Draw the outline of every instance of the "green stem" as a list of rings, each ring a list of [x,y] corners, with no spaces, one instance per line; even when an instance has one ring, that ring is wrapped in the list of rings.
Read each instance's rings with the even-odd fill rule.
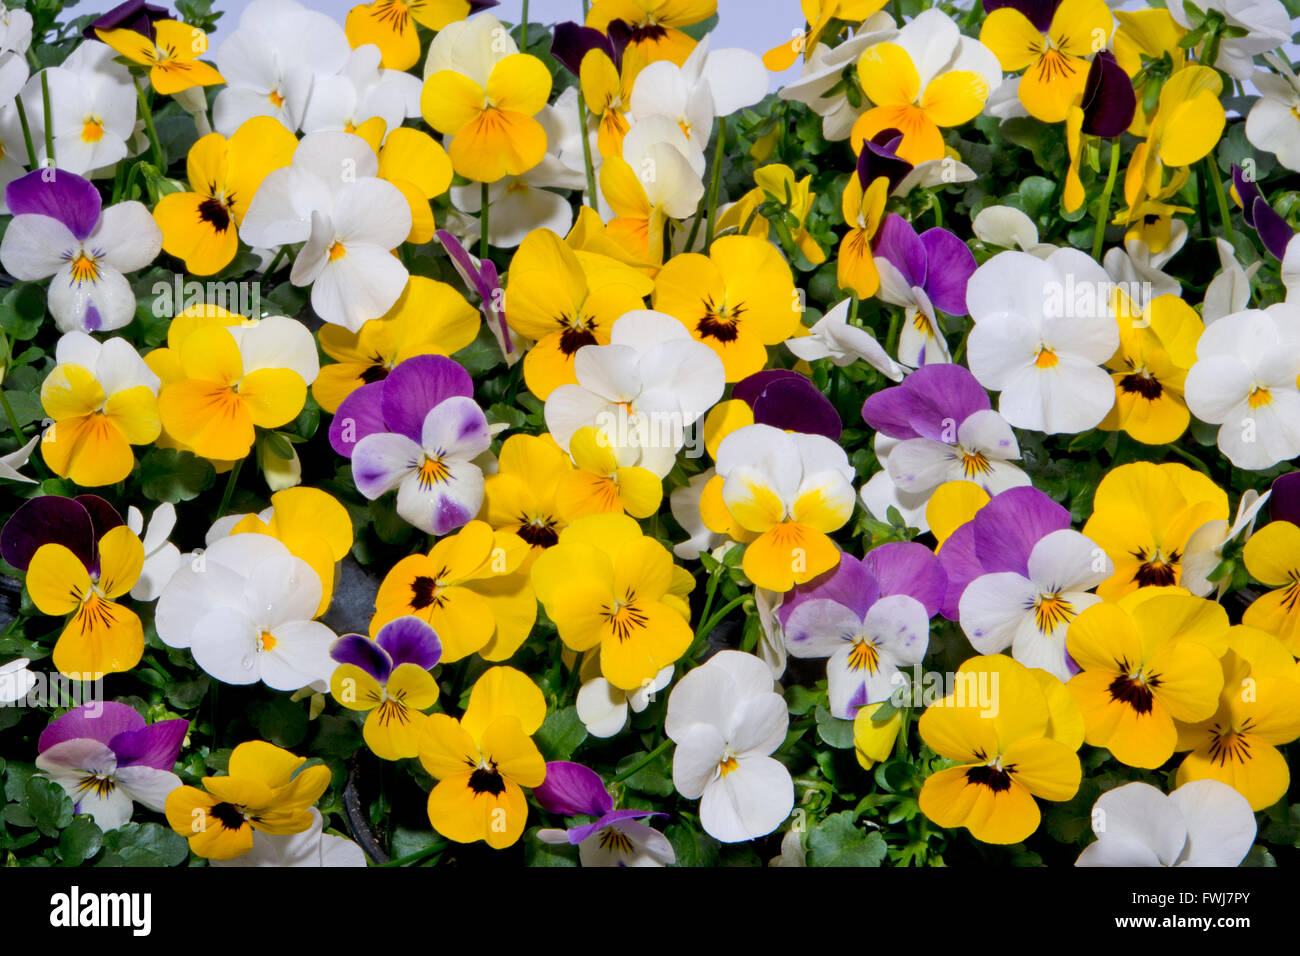
[[[216,518],[220,518],[226,515],[244,460],[239,458],[235,463],[231,470],[220,504]]]
[[[289,248],[289,244],[285,244],[280,247],[266,269],[264,273],[267,277],[271,277],[280,264],[283,258],[287,255]]]
[[[17,439],[19,448],[26,444],[27,438],[19,425],[15,414],[4,391],[0,388],[0,406],[10,427],[13,431]],[[49,477],[50,473],[38,457],[31,458],[34,469],[44,478]]]
[[[1104,237],[1106,222],[1109,217],[1110,202],[1118,171],[1120,154],[1120,145],[1117,138],[1112,143],[1108,174],[1099,202],[1092,246],[1092,257],[1100,261]]]
[[[695,637],[688,655],[693,654],[702,640],[707,640],[707,636],[729,611],[742,604],[750,598],[750,594],[741,594],[724,605],[710,617],[706,619],[702,619],[702,623],[696,631]]]
[[[528,44],[529,0],[522,0],[521,29],[521,41],[523,49],[522,52],[527,52]]]
[[[48,81],[48,71],[42,70],[40,75],[41,79],[42,101],[45,125],[44,131],[48,166],[52,167],[56,166],[52,127],[52,113]]]
[[[1165,446],[1167,450],[1182,458],[1198,470],[1205,474],[1208,477],[1212,477],[1207,466],[1195,456],[1186,451],[1175,443],[1172,443]]]
[[[480,252],[479,257],[481,261],[488,258],[489,209],[489,187],[485,181],[481,186],[481,221]]]
[[[440,853],[449,845],[446,840],[438,839],[429,846],[415,853],[377,865],[379,867],[398,867],[422,861],[427,858]]]
[[[726,125],[725,118],[719,118],[717,125],[717,139],[708,195],[705,246],[706,251],[712,244],[716,223],[718,195],[720,186],[720,178],[726,138]]]
[[[15,97],[15,102],[29,159],[30,168],[34,170],[37,165],[37,157],[25,108],[21,97]]]
[[[612,784],[620,783],[631,777],[649,764],[673,745],[672,739],[668,738],[663,741],[651,751],[641,760],[614,778]]]
[[[1202,171],[1198,171],[1196,179],[1197,185],[1198,207],[1201,237],[1206,239],[1210,236],[1208,192],[1206,178]]]
[[[593,209],[597,209],[596,181],[587,124],[587,110],[584,98],[579,91],[577,98],[580,121],[580,130],[583,148],[584,165],[586,174],[588,197],[588,203]]]
[[[161,144],[154,124],[152,110],[146,99],[144,91],[138,76],[133,77],[138,100],[148,136],[152,145],[154,160],[161,176],[166,174],[165,160]]]
[[[1225,237],[1230,244],[1234,243],[1234,232],[1231,222],[1230,210],[1220,176],[1214,166],[1212,156],[1206,156],[1203,161],[1205,173],[1213,189]]]

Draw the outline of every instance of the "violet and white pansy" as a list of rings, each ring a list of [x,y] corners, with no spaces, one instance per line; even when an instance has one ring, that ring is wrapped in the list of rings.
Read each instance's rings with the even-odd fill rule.
[[[593,818],[591,822],[562,829],[542,828],[535,835],[543,842],[555,845],[577,845],[581,864],[586,867],[662,867],[676,862],[676,854],[666,836],[643,821],[649,818],[667,816],[660,812],[636,809],[615,810],[613,800],[598,773],[583,765],[566,761],[554,761],[547,763],[545,780],[532,791],[544,811],[564,817],[585,816]]]
[[[162,233],[144,204],[129,200],[103,209],[99,191],[83,177],[60,169],[41,169],[10,182],[5,193],[13,217],[0,243],[0,264],[16,278],[26,281],[49,280],[48,306],[60,331],[106,332],[126,326],[135,315],[136,298],[124,274],[147,267],[161,251]]]

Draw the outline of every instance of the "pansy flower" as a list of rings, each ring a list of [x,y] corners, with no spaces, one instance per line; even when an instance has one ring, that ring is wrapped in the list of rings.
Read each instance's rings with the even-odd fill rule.
[[[478,513],[483,501],[483,472],[473,460],[488,449],[491,440],[485,415],[473,399],[473,382],[461,366],[444,356],[420,355],[403,362],[383,380],[356,390],[341,404],[330,427],[330,441],[337,452],[352,460],[352,472],[359,491],[372,501],[396,489],[398,514],[407,522],[429,534],[443,535],[464,525]]]
[[[389,70],[406,71],[418,62],[421,48],[418,26],[434,31],[440,31],[478,11],[496,6],[498,0],[375,0],[351,8],[344,24],[349,43],[356,49],[372,43],[381,51],[383,66]]]
[[[853,470],[842,447],[824,436],[786,432],[768,425],[755,424],[735,430],[722,441],[717,454],[717,476],[706,491],[701,509],[706,525],[723,534],[733,521],[750,534],[742,565],[746,576],[758,586],[782,593],[835,567],[840,555],[829,534],[843,526],[852,514],[855,497],[852,486]]]
[[[1035,3],[1022,0],[988,0],[984,6],[989,11],[981,28],[980,40],[996,54],[1003,68],[1009,72],[1025,71],[1018,82],[1018,99],[1031,116],[1048,123],[1064,121],[1071,105],[1083,94],[1088,72],[1087,58],[1109,44],[1115,22],[1104,0],[1056,0],[1046,3]]]
[[[368,865],[365,853],[356,843],[344,837],[323,832],[323,819],[319,810],[313,807],[308,809],[313,821],[307,830],[292,834],[272,834],[254,828],[252,849],[230,860],[210,859],[208,865],[212,867],[364,867]]]
[[[670,694],[663,732],[677,744],[673,759],[673,785],[684,798],[700,800],[700,822],[705,831],[720,842],[733,843],[755,839],[774,831],[791,814],[794,798],[793,780],[785,766],[770,755],[784,743],[790,717],[784,699],[775,691],[772,675],[760,658],[739,651],[722,650],[681,679]]]
[[[579,664],[579,678],[582,682],[574,701],[575,710],[590,735],[601,738],[609,738],[618,735],[627,724],[629,713],[638,714],[646,710],[656,699],[656,695],[672,682],[675,665],[667,665],[654,677],[632,691],[619,688],[600,675],[600,654],[597,648],[584,653]]]
[[[421,764],[438,782],[429,794],[427,812],[434,830],[458,844],[482,840],[496,850],[515,844],[523,834],[528,810],[522,787],[538,787],[546,777],[546,764],[531,737],[539,729],[547,712],[543,694],[529,677],[512,667],[500,666],[487,670],[474,684],[465,712],[459,721],[446,714],[433,714],[423,722],[419,756]]]
[[[626,313],[644,308],[643,297],[653,286],[646,276],[608,257],[587,253],[579,254],[550,230],[541,229],[531,232],[520,245],[511,262],[506,293],[510,301],[506,316],[510,327],[526,338],[535,340],[524,358],[524,380],[530,391],[544,402],[559,385],[576,384],[575,355],[583,346],[608,344],[613,322]]]
[[[586,26],[608,32],[617,20],[624,29],[628,47],[643,55],[646,61],[668,60],[681,65],[695,48],[697,42],[681,29],[705,21],[717,11],[717,0],[593,0],[586,19]]]
[[[1067,149],[1070,159],[1061,205],[1068,212],[1074,212],[1084,204],[1085,192],[1078,172],[1083,159],[1085,135],[1113,139],[1130,127],[1136,110],[1136,97],[1131,80],[1110,51],[1100,50],[1095,56],[1088,70],[1080,98],[1069,106],[1066,116]]]
[[[1288,520],[1275,520],[1264,526],[1247,541],[1243,551],[1243,558],[1247,569],[1255,579],[1271,589],[1256,599],[1245,612],[1242,619],[1243,623],[1275,636],[1290,650],[1300,649],[1300,527]]]
[[[1113,310],[1119,318],[1120,344],[1116,354],[1106,364],[1111,370],[1116,389],[1116,404],[1098,427],[1107,430],[1122,430],[1144,444],[1166,444],[1177,440],[1187,428],[1191,418],[1182,394],[1188,370],[1196,363],[1196,343],[1205,328],[1201,319],[1192,308],[1175,295],[1162,295],[1153,300],[1139,313],[1131,302],[1118,304]],[[1124,293],[1116,289],[1115,296],[1123,299]]]
[[[727,236],[714,242],[707,255],[685,252],[666,263],[656,278],[652,301],[654,308],[677,318],[696,340],[710,347],[722,360],[727,382],[735,382],[765,367],[767,360],[767,346],[784,342],[799,328],[803,305],[795,290],[791,271],[778,249],[765,240],[749,236]]]
[[[428,622],[440,637],[443,663],[452,663],[476,652],[486,660],[507,660],[530,634],[537,616],[537,602],[527,575],[519,571],[530,550],[524,541],[510,531],[494,531],[487,523],[475,520],[456,533],[439,540],[427,554],[413,554],[397,562],[386,575],[375,598],[375,613],[369,626],[373,638],[388,621],[410,614]]]
[[[1181,559],[1191,535],[1208,521],[1228,519],[1227,495],[1209,478],[1184,464],[1173,462],[1158,465],[1146,462],[1136,462],[1114,468],[1104,476],[1093,494],[1093,512],[1082,532],[1101,546],[1114,564],[1114,572],[1096,591],[1106,601],[1113,601],[1136,588],[1181,584]]]
[[[880,287],[880,278],[872,247],[884,218],[884,211],[891,183],[885,176],[878,176],[864,186],[857,175],[849,177],[844,189],[841,206],[844,220],[849,227],[839,246],[837,266],[837,281],[841,289],[850,291],[860,298],[868,298],[876,294]],[[862,152],[868,150],[865,143]]]
[[[552,54],[578,79],[581,96],[597,132],[596,146],[601,157],[621,156],[623,139],[631,126],[625,114],[630,110],[633,85],[639,72],[647,61],[634,49],[629,56],[625,44],[626,37],[621,24],[608,36],[600,31],[571,22],[556,24],[553,35]],[[614,43],[614,35],[622,42]]]
[[[653,538],[643,535],[635,520],[621,514],[602,514],[576,519],[560,535],[558,543],[538,557],[530,573],[537,596],[556,625],[561,639],[569,649],[582,652],[599,647],[602,677],[624,691],[638,688],[681,657],[692,641],[692,631],[677,601],[667,602],[673,584],[674,568],[671,554]]]
[[[37,164],[48,167],[54,165],[47,153],[43,87],[48,86],[51,103],[49,129],[59,170],[89,177],[108,175],[129,153],[128,141],[134,137],[137,111],[137,97],[129,71],[115,60],[114,50],[94,40],[81,43],[58,67],[48,67],[30,78],[22,90],[21,97],[30,125]],[[8,148],[12,154],[14,145],[23,141],[16,135]]]
[[[238,229],[260,184],[271,171],[288,165],[298,145],[297,138],[276,119],[260,116],[248,120],[229,139],[215,132],[201,138],[189,149],[187,171],[191,191],[170,193],[160,198],[153,215],[162,231],[164,251],[185,261],[187,271],[197,275],[209,275],[219,272],[232,261],[238,249]]]
[[[131,445],[149,445],[162,432],[157,402],[159,380],[125,339],[114,337],[101,344],[83,331],[70,331],[61,336],[55,348],[55,366],[41,385],[41,405],[54,424],[41,435],[42,456],[53,472],[85,488],[112,484],[127,478],[136,463]]]
[[[507,175],[520,175],[538,164],[546,153],[547,135],[534,116],[547,104],[552,84],[551,75],[539,59],[519,51],[516,43],[493,15],[486,14],[448,25],[433,39],[425,65],[425,81],[420,100],[421,114],[433,129],[451,138],[447,149],[456,172],[472,180],[491,183]]]
[[[162,234],[142,202],[128,201],[103,209],[99,192],[90,182],[75,174],[56,169],[42,169],[12,181],[5,190],[12,219],[0,244],[0,264],[17,279],[29,281],[50,279],[47,304],[60,330],[109,331],[126,326],[135,315],[135,296],[124,274],[149,266],[161,250]]]
[[[966,287],[966,301],[975,324],[968,338],[968,365],[982,386],[1000,392],[998,409],[1010,425],[1051,434],[1084,432],[1100,423],[1115,403],[1115,385],[1099,365],[1111,358],[1120,343],[1118,326],[1109,304],[1111,281],[1101,266],[1085,253],[1075,249],[1060,249],[1044,260],[1018,250],[999,253],[977,269]]]
[[[530,559],[557,542],[567,517],[559,507],[559,490],[562,482],[573,470],[572,462],[548,434],[537,436],[516,433],[504,441],[499,455],[497,472],[485,478],[483,518],[495,529],[513,532],[531,547]]]
[[[26,572],[25,586],[34,604],[43,614],[66,617],[66,623],[55,645],[52,662],[61,673],[93,680],[107,673],[127,671],[140,662],[144,647],[143,627],[136,613],[118,602],[136,583],[144,561],[144,546],[108,503],[95,495],[81,495],[74,499],[47,495],[28,500],[13,513],[0,533],[0,553],[11,566]]]
[[[400,129],[405,120],[419,116],[420,82],[418,78],[398,70],[381,68],[381,52],[368,44],[352,50],[342,70],[336,74],[316,77],[302,122],[303,132],[307,134],[326,131],[354,132],[369,140],[372,129],[382,141],[385,131]],[[378,141],[371,141],[378,149]]]
[[[546,843],[577,845],[582,865],[586,867],[615,866],[665,866],[677,861],[671,844],[663,834],[640,820],[667,815],[656,811],[634,809],[614,810],[614,801],[598,773],[583,765],[566,761],[553,761],[546,764],[546,779],[532,792],[543,810],[556,815],[570,817],[582,815],[594,818],[591,822],[563,829],[540,829],[536,837]]]
[[[773,72],[780,72],[790,68],[802,53],[807,57],[818,48],[820,40],[834,21],[856,22],[865,20],[886,5],[884,0],[811,0],[800,4],[809,29],[805,32],[795,35],[789,40],[766,52],[763,58],[764,65]]]
[[[904,135],[896,154],[914,165],[945,156],[942,128],[962,125],[980,114],[989,95],[1001,84],[1002,69],[994,53],[977,41],[962,37],[956,24],[940,10],[924,10],[902,28],[894,40],[873,45],[863,52],[856,65],[863,93],[874,106],[857,119],[850,140],[855,152],[884,129],[896,129]]]
[[[200,668],[224,684],[243,685],[261,682],[274,689],[291,691],[310,686],[323,690],[335,668],[328,652],[337,635],[314,618],[319,611],[323,587],[319,576],[309,564],[291,553],[283,543],[265,534],[236,534],[219,540],[176,570],[159,596],[155,621],[160,640],[169,647],[189,649]]]
[[[1205,157],[1220,140],[1227,118],[1220,100],[1223,79],[1217,71],[1207,66],[1192,64],[1176,71],[1161,87],[1155,111],[1147,119],[1146,139],[1136,147],[1126,172],[1124,194],[1130,210],[1137,208],[1146,197],[1166,198],[1165,168],[1186,168]]]
[[[134,708],[110,700],[78,707],[53,720],[39,736],[36,768],[64,789],[74,804],[74,813],[88,813],[102,831],[114,830],[129,822],[135,801],[154,811],[163,811],[168,794],[183,784],[172,770],[190,725],[185,719],[162,720],[148,725]]]
[[[394,760],[417,757],[425,711],[437,701],[439,688],[429,671],[441,660],[441,644],[435,631],[427,622],[412,616],[394,618],[381,628],[374,639],[358,634],[343,635],[331,647],[330,656],[339,663],[330,680],[331,696],[347,709],[367,712],[361,733],[369,749],[383,760]]]
[[[362,386],[384,380],[401,362],[419,355],[451,355],[472,342],[480,326],[479,313],[451,286],[423,276],[411,276],[405,290],[389,312],[380,318],[369,320],[357,332],[338,325],[323,325],[318,332],[320,348],[336,362],[322,366],[311,388],[312,395],[325,411],[334,414],[344,400]]]
[[[929,229],[919,235],[908,221],[892,213],[884,219],[874,243],[875,266],[881,280],[876,295],[883,301],[906,309],[898,346],[899,362],[913,367],[952,361],[937,312],[963,317],[967,312],[966,297],[967,285],[976,268],[974,255],[956,235],[940,227]]]
[[[307,386],[320,370],[314,341],[306,327],[295,319],[272,315],[255,323],[226,326],[214,321],[196,327],[167,350],[179,366],[173,379],[165,377],[158,401],[162,424],[168,435],[200,456],[220,462],[246,458],[256,438],[256,428],[277,428],[296,418],[306,402]]]
[[[862,561],[844,553],[835,569],[791,591],[777,612],[789,653],[800,658],[827,658],[828,689],[831,715],[843,719],[853,719],[861,707],[886,701],[896,690],[901,669],[921,664],[928,646],[929,620],[938,611],[946,583],[942,567],[927,547],[911,542],[893,542],[871,549]]]
[[[210,86],[225,83],[224,78],[214,67],[197,59],[208,49],[207,35],[203,30],[180,21],[165,19],[151,23],[151,34],[145,35],[124,27],[109,30],[97,29],[96,33],[101,40],[131,62],[148,67],[151,84],[160,95],[172,95],[197,86]]]
[[[1233,788],[1216,780],[1197,780],[1182,785],[1167,795],[1148,783],[1134,782],[1118,786],[1101,795],[1092,808],[1091,819],[1097,840],[1085,848],[1074,865],[1081,867],[1235,867],[1242,863],[1255,839],[1258,827],[1249,803]]]
[[[1115,603],[1105,602],[1086,608],[1069,626],[1066,649],[1081,670],[1066,684],[1083,713],[1088,745],[1107,748],[1122,765],[1151,769],[1161,766],[1175,751],[1179,736],[1175,720],[1195,725],[1213,716],[1225,681],[1218,660],[1228,647],[1228,617],[1220,605],[1176,589],[1133,592]]]
[[[1042,816],[1035,798],[1063,802],[1075,796],[1081,779],[1081,767],[1076,752],[1082,741],[1076,707],[1055,678],[1029,669],[1003,655],[971,658],[958,669],[953,692],[924,711],[917,726],[923,741],[938,754],[959,764],[928,775],[917,799],[922,813],[937,825],[946,828],[966,827],[978,841],[995,844],[1017,844],[1037,830]]]
[[[325,765],[303,766],[308,760],[261,740],[239,743],[230,755],[227,775],[202,778],[203,789],[185,785],[171,792],[166,799],[165,814],[174,831],[188,838],[191,851],[206,859],[227,860],[250,851],[254,844],[254,831],[275,835],[298,834],[311,828],[316,820],[310,809],[330,785],[331,770]]]
[[[785,342],[786,347],[797,357],[807,362],[828,358],[836,367],[844,367],[859,361],[865,361],[887,378],[896,382],[902,380],[904,371],[886,352],[870,330],[848,322],[850,299],[845,299],[831,307],[809,330],[807,335],[796,335]]]
[[[1300,736],[1300,690],[1294,659],[1282,642],[1264,632],[1242,625],[1229,630],[1228,651],[1222,659],[1224,683],[1215,715],[1194,726],[1180,725],[1177,750],[1190,751],[1178,769],[1179,784],[1192,780],[1214,779],[1232,787],[1248,799],[1253,810],[1259,811],[1271,806],[1284,796],[1290,784],[1290,770],[1280,748]]]

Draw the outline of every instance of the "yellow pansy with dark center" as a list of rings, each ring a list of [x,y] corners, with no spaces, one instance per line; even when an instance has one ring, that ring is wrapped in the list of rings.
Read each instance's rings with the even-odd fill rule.
[[[441,602],[438,596],[439,588],[437,582],[437,578],[423,575],[414,577],[410,584],[411,597],[409,602],[411,609],[418,610],[441,606]]]
[[[704,298],[705,313],[697,323],[696,328],[701,337],[709,337],[723,343],[736,341],[738,335],[738,326],[745,309],[744,303],[739,303],[729,308],[725,301],[719,306],[715,305],[712,296]]]
[[[1143,370],[1134,372],[1124,376],[1120,381],[1120,388],[1126,392],[1138,395],[1145,399],[1153,401],[1161,396],[1164,389],[1161,383]]]
[[[1010,789],[1012,781],[1009,770],[1014,770],[1014,766],[1007,769],[992,765],[983,765],[966,769],[966,779],[973,784],[986,787],[995,793],[1003,792]]]
[[[1149,556],[1141,547],[1133,553],[1140,563],[1133,578],[1139,587],[1156,586],[1171,586],[1176,583],[1181,555],[1176,550],[1166,557],[1158,551]]]
[[[238,830],[248,825],[247,818],[241,809],[233,804],[225,802],[214,804],[208,813],[226,830]]]
[[[1130,706],[1137,714],[1147,714],[1151,712],[1154,698],[1153,690],[1160,685],[1159,675],[1152,675],[1144,679],[1141,674],[1135,675],[1123,672],[1127,670],[1127,662],[1121,661],[1116,663],[1122,672],[1111,681],[1108,689],[1112,700]]]

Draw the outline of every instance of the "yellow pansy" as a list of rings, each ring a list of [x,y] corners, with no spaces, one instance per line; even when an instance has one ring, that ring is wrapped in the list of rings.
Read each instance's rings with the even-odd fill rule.
[[[578,430],[570,440],[569,452],[576,467],[561,474],[555,492],[556,507],[566,521],[601,513],[625,513],[637,518],[646,518],[656,513],[662,500],[663,492],[662,479],[647,469],[635,466],[621,467],[604,431],[588,426]]]
[[[210,275],[220,271],[232,261],[238,249],[237,230],[260,183],[271,171],[288,165],[297,146],[297,138],[277,119],[263,115],[247,121],[228,139],[215,132],[203,137],[192,146],[187,157],[187,171],[191,192],[169,193],[160,199],[153,214],[163,234],[163,250],[185,261],[187,271],[197,275]]]
[[[224,78],[212,66],[196,59],[207,51],[208,41],[204,30],[175,20],[161,20],[153,23],[154,40],[130,29],[96,30],[98,38],[131,62],[150,67],[150,83],[159,94],[170,95],[198,86],[207,86],[225,83]]]
[[[513,533],[530,547],[530,555],[520,570],[526,570],[536,556],[556,543],[566,522],[558,506],[558,488],[564,477],[573,470],[570,460],[549,434],[538,436],[516,434],[506,439],[501,448],[498,472],[485,478],[482,518],[496,530]]]
[[[857,173],[850,175],[842,197],[842,212],[849,229],[840,243],[837,264],[837,281],[841,289],[847,290],[864,299],[873,296],[879,288],[880,280],[873,253],[872,243],[882,222],[889,191],[889,179],[878,176],[864,191]]]
[[[887,5],[887,0],[801,0],[800,4],[808,29],[766,52],[763,57],[763,64],[772,72],[782,72],[790,68],[801,54],[806,55],[814,50],[832,21],[859,22],[867,19]]]
[[[368,44],[376,45],[381,51],[381,65],[388,69],[405,71],[417,63],[420,55],[420,41],[416,25],[438,32],[449,24],[466,18],[474,10],[470,0],[375,0],[371,3],[357,5],[350,10],[345,21],[345,32],[350,45],[355,49]]]
[[[1278,520],[1270,523],[1251,536],[1244,547],[1243,556],[1247,569],[1255,579],[1272,589],[1254,601],[1243,616],[1243,623],[1275,636],[1294,654],[1300,657],[1300,528],[1288,521]]]
[[[388,132],[377,152],[379,164],[378,175],[398,188],[406,198],[412,214],[412,228],[405,241],[417,245],[429,242],[435,234],[436,226],[430,202],[450,189],[453,178],[452,162],[441,144],[424,132],[406,127],[399,127]]]
[[[597,120],[597,150],[603,158],[622,156],[623,140],[631,126],[625,116],[630,107],[632,90],[637,76],[646,63],[644,57],[636,47],[628,47],[621,60],[621,68],[617,67],[604,50],[597,48],[589,50],[580,63],[580,87],[586,107]]]
[[[667,59],[680,66],[696,46],[696,41],[680,29],[708,19],[717,11],[717,0],[593,0],[586,21],[587,26],[607,31],[612,20],[620,20],[630,33],[628,48],[643,57],[646,63]]]

